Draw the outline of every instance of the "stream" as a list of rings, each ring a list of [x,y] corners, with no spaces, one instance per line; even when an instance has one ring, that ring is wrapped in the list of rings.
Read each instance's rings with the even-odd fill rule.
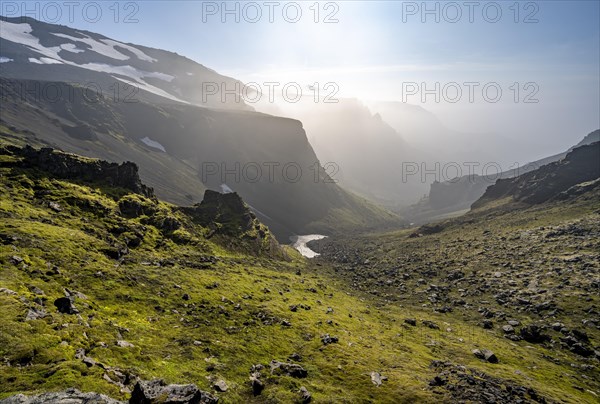
[[[326,238],[327,236],[315,234],[309,235],[299,235],[291,236],[290,239],[292,243],[293,248],[299,251],[304,257],[309,258],[313,258],[319,255],[319,254],[310,249],[306,244],[309,242]]]

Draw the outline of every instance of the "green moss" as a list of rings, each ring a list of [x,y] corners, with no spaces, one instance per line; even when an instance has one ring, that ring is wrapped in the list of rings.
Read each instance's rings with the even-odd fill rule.
[[[564,372],[574,372],[567,366],[544,362],[544,367],[536,365],[546,350],[513,344],[493,333],[484,332],[459,316],[449,317],[416,308],[407,308],[355,291],[326,265],[320,266],[306,261],[294,250],[286,246],[273,255],[270,237],[255,237],[260,229],[268,236],[267,228],[252,228],[238,237],[217,236],[205,238],[212,230],[201,226],[178,208],[137,195],[112,192],[48,178],[37,172],[0,168],[0,234],[8,241],[0,245],[1,285],[17,294],[0,293],[0,357],[6,358],[0,366],[0,399],[16,393],[31,393],[75,387],[124,399],[128,396],[102,376],[107,372],[97,365],[89,367],[74,356],[80,347],[97,363],[148,379],[160,377],[171,383],[196,383],[201,389],[212,390],[208,377],[226,380],[231,389],[220,396],[223,402],[293,402],[299,399],[298,389],[303,385],[312,393],[315,402],[428,402],[445,400],[426,387],[435,373],[428,367],[432,359],[450,360],[535,388],[543,395],[567,402],[592,402],[592,394],[574,389]],[[269,375],[268,367],[262,373],[267,387],[259,398],[252,397],[249,379],[251,365],[267,364],[274,359],[284,361],[294,352],[301,355],[309,376],[305,379]],[[65,294],[65,288],[86,295],[74,298],[79,315],[59,314],[52,302]],[[477,346],[493,346],[502,363],[496,365],[482,363],[470,353]],[[440,330],[402,325],[404,317],[433,320],[442,326]],[[42,298],[47,317],[25,322],[28,310],[42,308],[35,300]],[[369,379],[371,371],[378,371],[389,378],[381,387],[374,386]],[[319,337],[326,333],[340,337],[338,343],[325,346]],[[139,214],[123,214],[125,203],[143,207]],[[33,284],[45,293],[36,296],[30,288]],[[59,203],[61,210],[51,209],[48,201]],[[291,312],[290,305],[311,307]],[[115,259],[111,254],[124,249],[128,250]],[[116,341],[128,341],[132,346],[118,346]],[[396,246],[392,245],[384,248],[392,255]],[[24,260],[16,265],[12,257],[16,255]],[[135,237],[142,240],[135,246],[130,243]]]

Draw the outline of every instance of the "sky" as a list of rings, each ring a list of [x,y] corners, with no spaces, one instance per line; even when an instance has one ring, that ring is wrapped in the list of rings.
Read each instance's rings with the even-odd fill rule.
[[[600,125],[600,1],[458,1],[454,2],[358,1],[249,1],[119,1],[76,2],[69,9],[64,2],[9,1],[3,0],[0,13],[6,16],[27,14],[41,20],[93,31],[122,41],[175,51],[219,72],[247,82],[297,82],[301,85],[335,83],[336,97],[355,97],[365,100],[395,100],[420,105],[438,115],[443,122],[454,129],[473,132],[495,133],[516,144],[516,153],[529,149],[527,157],[540,157],[566,149]]]

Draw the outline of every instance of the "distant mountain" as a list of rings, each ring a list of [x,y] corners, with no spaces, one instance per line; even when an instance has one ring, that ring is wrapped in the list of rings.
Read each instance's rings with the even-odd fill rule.
[[[237,103],[233,95],[222,98],[220,89],[233,90],[241,86],[241,82],[218,73],[196,62],[172,52],[143,46],[123,43],[92,32],[74,29],[64,26],[45,23],[28,17],[9,18],[0,16],[0,71],[3,78],[27,79],[74,83],[123,99],[132,98],[153,101],[185,103],[223,108],[252,109],[241,101]]]
[[[235,81],[174,53],[117,42],[99,35],[27,19],[3,19],[1,34],[0,94],[2,101],[0,128],[3,137],[15,143],[49,147],[116,162],[133,161],[139,165],[142,180],[152,186],[160,198],[181,205],[199,202],[206,189],[236,191],[251,206],[262,221],[269,225],[282,242],[291,235],[312,232],[326,233],[398,223],[398,217],[340,188],[325,172],[308,141],[301,122],[254,112],[242,104],[226,105],[217,102],[218,109],[197,105],[202,99],[202,80]],[[133,80],[140,90],[132,99],[115,98],[111,91],[89,92],[91,84],[104,88]],[[47,88],[56,93],[46,93]]]
[[[437,115],[418,105],[413,105],[402,102],[395,102],[373,101],[366,104],[375,113],[381,115],[382,119],[398,132],[404,140],[416,149],[421,151],[423,161],[431,166],[436,162],[443,164],[450,162],[466,162],[497,161],[500,149],[505,155],[510,149],[510,144],[502,139],[500,135],[496,133],[465,132],[453,129],[444,124]]]
[[[535,170],[548,164],[562,160],[573,150],[577,147],[590,144],[600,139],[600,130],[596,130],[586,136],[575,146],[564,152],[534,161],[517,168],[505,171],[496,175],[488,177],[476,175],[462,177],[448,181],[432,183],[428,197],[410,207],[399,211],[403,214],[409,216],[409,220],[419,222],[426,221],[433,218],[467,209],[485,193],[488,187],[494,184],[496,180],[513,178]]]
[[[349,98],[339,98],[336,103],[314,102],[312,98],[307,98],[298,103],[281,103],[275,111],[279,114],[301,120],[307,132],[309,141],[323,164],[330,163],[330,170],[336,170],[335,178],[343,186],[361,195],[379,203],[392,206],[412,203],[427,192],[427,185],[421,181],[419,177],[412,177],[406,182],[402,176],[404,162],[422,161],[424,154],[407,141],[378,114],[373,112],[361,100]],[[272,107],[257,106],[257,109],[272,111]]]
[[[600,141],[577,147],[568,152],[563,159],[544,165],[537,169],[513,178],[500,179],[495,184],[488,187],[482,197],[472,204],[473,209],[481,208],[503,199],[530,204],[537,204],[545,202],[565,192],[573,192],[578,193],[577,189],[569,191],[572,187],[593,181],[593,183],[583,186],[583,188],[600,186],[597,180],[600,176]]]
[[[592,143],[600,141],[600,129],[599,129],[592,132],[587,135],[576,145],[570,149],[568,150],[572,150],[577,147],[584,145],[592,144]]]

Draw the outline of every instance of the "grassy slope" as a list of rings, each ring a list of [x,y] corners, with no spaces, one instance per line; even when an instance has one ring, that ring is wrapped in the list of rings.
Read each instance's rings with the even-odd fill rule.
[[[0,293],[0,356],[5,359],[0,367],[0,398],[19,392],[30,393],[76,387],[125,399],[127,395],[103,378],[104,370],[99,366],[86,367],[74,354],[79,347],[96,361],[148,379],[161,376],[169,382],[192,383],[210,391],[211,380],[224,379],[230,386],[229,391],[220,395],[222,402],[291,402],[297,399],[299,386],[306,386],[317,402],[388,402],[443,401],[447,396],[426,387],[435,372],[428,367],[432,359],[451,360],[534,388],[544,395],[570,402],[590,401],[591,394],[573,389],[573,379],[562,375],[575,372],[567,364],[539,363],[543,348],[516,344],[470,325],[457,315],[449,317],[418,308],[408,309],[359,292],[354,292],[326,266],[312,265],[288,250],[288,260],[278,260],[224,248],[224,239],[218,244],[204,238],[205,229],[195,227],[169,205],[160,203],[159,212],[179,218],[186,225],[178,234],[164,233],[147,216],[129,220],[117,214],[117,203],[123,190],[100,189],[46,178],[37,172],[0,169],[0,276],[1,286],[18,294]],[[268,364],[272,359],[283,360],[296,351],[304,358],[300,364],[309,371],[307,380],[262,373],[267,388],[259,398],[253,398],[247,381],[252,364]],[[138,230],[144,233],[143,242],[120,261],[108,258],[102,251],[119,244]],[[88,297],[75,299],[80,315],[59,314],[53,306],[53,300],[64,295],[64,288],[84,293]],[[495,366],[474,358],[470,350],[477,346],[492,347],[502,361]],[[433,320],[441,326],[440,330],[402,325],[405,317]],[[39,320],[23,321],[29,308],[40,308],[35,299],[40,297],[49,316]],[[376,388],[368,375],[377,370],[390,379]],[[326,333],[340,337],[339,343],[324,346],[319,337]],[[208,256],[218,257],[215,263],[198,269],[196,264]],[[310,305],[310,310],[289,311],[292,304]],[[59,202],[63,211],[57,212],[48,207],[48,201]],[[115,343],[122,338],[135,346],[122,348]],[[125,227],[127,232],[115,236],[114,227]],[[32,285],[44,291],[44,296],[35,295]],[[25,262],[13,264],[12,256],[20,256]],[[283,318],[291,321],[291,328],[281,325]],[[191,295],[189,300],[181,299],[184,293]]]
[[[581,357],[561,348],[559,341],[564,335],[549,328],[543,331],[554,339],[551,344],[533,344],[523,341],[506,343],[501,327],[510,319],[517,319],[522,325],[533,324],[549,325],[561,321],[567,328],[581,330],[588,334],[591,346],[597,348],[600,341],[600,326],[597,315],[600,302],[598,287],[600,269],[599,260],[600,211],[597,205],[600,192],[596,190],[571,200],[527,207],[503,200],[467,215],[440,223],[443,230],[437,233],[413,238],[409,237],[416,229],[326,241],[316,247],[324,253],[323,262],[334,266],[335,273],[349,279],[357,289],[369,292],[403,307],[438,312],[441,308],[450,306],[452,312],[438,315],[447,322],[458,323],[477,336],[468,345],[486,347],[478,338],[483,335],[497,338],[491,347],[505,366],[496,367],[494,374],[515,379],[514,372],[518,371],[534,385],[550,394],[551,398],[568,402],[597,402],[600,391],[600,375],[598,359]],[[554,314],[551,310],[534,311],[530,307],[549,301],[558,309]],[[482,329],[483,310],[490,310],[493,330]],[[516,290],[507,304],[502,304],[495,299],[497,294]],[[463,272],[464,278],[452,279],[448,275],[458,271]],[[518,304],[518,298],[528,299],[532,306]],[[432,284],[443,289],[431,289]]]

